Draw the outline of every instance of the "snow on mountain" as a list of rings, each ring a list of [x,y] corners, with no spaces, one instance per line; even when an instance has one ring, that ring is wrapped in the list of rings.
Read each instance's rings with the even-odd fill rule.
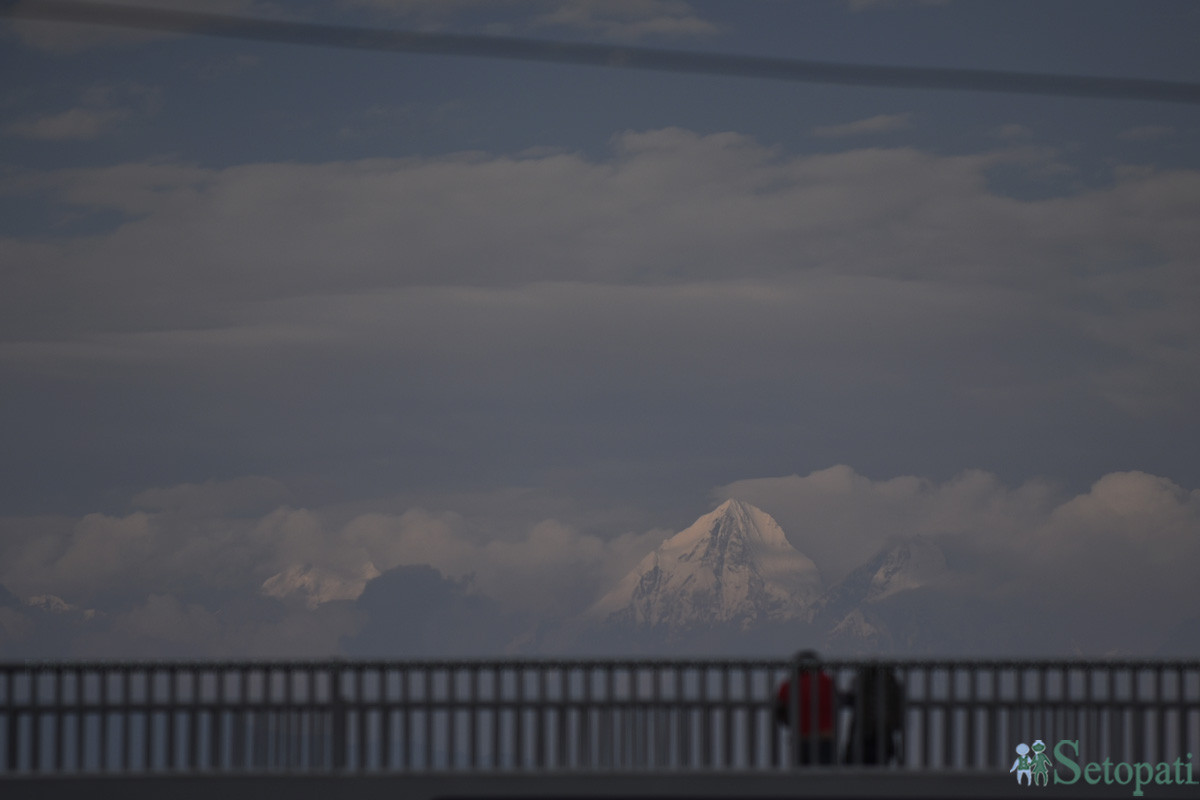
[[[611,624],[684,630],[729,623],[746,630],[760,622],[808,618],[822,587],[819,572],[811,560],[791,546],[777,522],[762,510],[738,500],[729,500],[668,540],[642,560],[618,585],[591,607],[585,616],[593,620]]]
[[[818,625],[827,630],[827,647],[844,652],[872,651],[893,646],[893,633],[877,611],[882,602],[902,593],[922,587],[937,579],[946,569],[945,557],[940,548],[926,537],[916,536],[895,541],[852,572],[836,586],[831,588],[817,603],[816,618]]]

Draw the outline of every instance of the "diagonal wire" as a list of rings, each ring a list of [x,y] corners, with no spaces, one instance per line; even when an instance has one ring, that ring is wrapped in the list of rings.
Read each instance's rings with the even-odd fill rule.
[[[0,0],[0,16],[48,21],[95,24],[203,36],[367,50],[569,64],[870,87],[973,91],[1112,99],[1128,99],[1193,104],[1200,103],[1200,82],[929,67],[910,67],[857,64],[505,37],[421,32],[277,20],[72,0]]]

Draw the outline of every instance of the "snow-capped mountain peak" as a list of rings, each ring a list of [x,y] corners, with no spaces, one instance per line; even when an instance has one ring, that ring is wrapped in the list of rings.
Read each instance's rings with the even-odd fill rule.
[[[819,574],[813,562],[793,547],[776,521],[760,509],[732,498],[664,542],[658,549],[645,557],[621,582],[590,609],[587,616],[607,622],[685,629],[732,622],[747,628],[757,622],[803,617],[822,588]]]
[[[897,593],[925,585],[945,571],[946,566],[944,553],[930,541],[921,536],[899,541],[876,562],[877,568],[871,576],[868,591],[864,600],[868,602],[876,602]]]

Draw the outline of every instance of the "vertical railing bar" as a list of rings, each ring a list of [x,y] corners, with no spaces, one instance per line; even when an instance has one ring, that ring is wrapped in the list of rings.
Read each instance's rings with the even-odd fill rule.
[[[468,766],[472,771],[479,768],[478,738],[480,729],[479,716],[481,712],[480,701],[479,668],[477,664],[472,664],[469,669],[468,676],[469,705],[468,712]]]
[[[1000,739],[1000,732],[999,728],[1001,703],[1000,692],[1000,669],[994,665],[990,670],[992,680],[991,703],[989,710],[990,732],[989,737],[988,760],[985,766],[989,768],[998,768],[1003,766],[1002,757],[1007,757],[1007,751]]]
[[[123,773],[132,770],[132,736],[131,732],[133,711],[131,692],[131,667],[127,666],[121,669],[122,699],[122,708],[120,716],[121,739],[120,748],[121,753],[120,769]]]
[[[856,670],[854,681],[854,704],[852,726],[853,734],[853,741],[848,742],[849,762],[855,765],[862,765],[866,760],[866,745],[867,735],[865,722],[868,718],[867,706],[868,698],[865,684],[869,674],[860,666]]]
[[[366,771],[368,764],[368,744],[367,706],[364,695],[365,667],[358,665],[353,671],[354,696],[353,700],[357,732],[355,746],[352,750],[352,756],[348,761],[351,770],[360,773]]]
[[[611,768],[615,766],[614,751],[614,737],[617,720],[615,716],[616,712],[614,708],[615,698],[615,676],[613,667],[610,663],[605,670],[605,699],[608,706],[608,713],[601,716],[603,725],[600,735],[600,758],[602,767]]]
[[[943,767],[950,770],[956,766],[954,745],[957,740],[956,732],[957,692],[957,678],[958,672],[955,663],[949,663],[946,668],[947,684],[947,693],[944,717],[943,746]]]
[[[200,765],[199,760],[200,749],[199,745],[200,733],[200,711],[202,707],[202,674],[198,666],[190,669],[191,683],[192,688],[190,706],[188,714],[188,744],[187,759],[184,767],[188,770],[198,770]]]
[[[782,768],[781,753],[783,739],[780,726],[774,718],[774,712],[769,725],[769,763],[772,768]],[[779,681],[778,673],[773,676],[768,670],[768,691],[774,695]],[[784,679],[788,677],[785,672]],[[783,713],[787,714],[787,708]]]
[[[969,687],[967,702],[966,723],[968,727],[967,736],[967,752],[964,766],[977,768],[981,766],[978,750],[979,740],[977,729],[980,719],[978,712],[978,690],[977,686],[978,674],[977,669],[973,666],[967,666],[967,672]],[[882,714],[880,720],[880,737],[878,741],[883,742],[882,733]]]
[[[30,696],[31,722],[30,727],[32,738],[31,747],[30,770],[35,773],[41,771],[41,744],[43,724],[43,706],[40,696],[40,674],[36,668],[30,668]]]
[[[759,714],[754,704],[753,681],[754,670],[752,667],[742,668],[742,695],[746,704],[746,723],[747,727],[746,736],[746,766],[752,768],[760,766],[758,755],[758,749]]]
[[[1154,757],[1148,760],[1159,762],[1165,761],[1168,757],[1164,744],[1166,737],[1166,716],[1164,708],[1164,676],[1163,667],[1160,665],[1155,668],[1155,701],[1152,713],[1156,723],[1156,733]]]
[[[434,713],[433,698],[433,667],[427,665],[423,672],[424,725],[425,731],[423,754],[423,768],[432,769],[434,765],[434,724],[433,717]]]
[[[536,768],[540,770],[544,769],[546,762],[545,751],[547,744],[546,728],[548,724],[548,712],[546,669],[543,665],[535,668],[537,679],[537,707],[534,713],[535,736],[534,741],[535,750],[534,759]]]
[[[493,704],[491,734],[491,765],[493,769],[499,770],[502,766],[503,761],[501,751],[501,731],[503,716],[503,669],[498,665],[492,665],[490,670],[492,678],[490,683]]]
[[[264,671],[264,702],[266,729],[266,759],[268,770],[278,771],[281,767],[284,754],[282,744],[286,735],[286,719],[282,711],[279,694],[276,689],[278,675],[284,668],[271,667]]]
[[[932,667],[927,664],[922,667],[922,695],[923,699],[921,733],[922,749],[921,748],[922,767],[931,770],[934,766],[931,750],[931,737],[930,726],[932,702]]]
[[[673,739],[674,711],[677,702],[671,695],[668,688],[668,682],[671,671],[671,666],[661,665],[655,671],[656,718],[654,723],[656,734],[655,766],[660,769],[671,768],[674,751]]]
[[[53,736],[54,742],[53,767],[55,771],[62,772],[64,765],[65,738],[64,695],[63,670],[61,665],[53,670],[54,689],[52,721],[53,719]]]
[[[709,698],[709,667],[701,666],[698,671],[700,675],[698,704],[700,716],[700,766],[706,769],[712,767],[713,755],[713,734],[710,716]]]
[[[1190,752],[1188,715],[1186,669],[1182,664],[1177,669],[1177,723],[1178,739],[1176,751],[1182,755]]]
[[[723,756],[721,766],[725,769],[730,769],[732,765],[734,749],[730,672],[728,663],[721,666],[722,693],[723,737]]]
[[[1039,694],[1037,701],[1039,708],[1039,731],[1034,736],[1044,739],[1048,737],[1049,731],[1053,730],[1053,719],[1048,719],[1048,714],[1050,714],[1053,707],[1049,696],[1047,680],[1047,666],[1043,663],[1038,668],[1038,690]]]
[[[629,709],[625,723],[625,727],[628,732],[623,760],[626,767],[631,768],[639,768],[641,764],[642,742],[641,736],[642,708],[640,692],[640,669],[635,665],[630,665],[627,669],[628,690],[629,698],[627,708]]]
[[[570,739],[568,723],[569,703],[568,667],[563,665],[558,668],[558,704],[556,716],[557,730],[556,757],[555,764],[560,769],[568,766],[570,753],[569,748]]]
[[[238,694],[237,703],[239,711],[235,712],[232,720],[233,726],[233,758],[235,770],[244,771],[250,768],[247,751],[251,722],[251,716],[249,694],[249,666],[241,666],[236,673],[236,679],[238,686]]]
[[[445,673],[446,681],[445,726],[447,743],[446,752],[447,765],[451,770],[456,766],[457,744],[457,691],[455,667],[451,665],[446,667]]]
[[[86,742],[85,731],[88,718],[86,696],[86,681],[87,671],[82,668],[75,670],[75,689],[76,713],[75,770],[82,773],[86,771],[86,754],[85,750]]]
[[[524,728],[525,712],[525,672],[523,666],[519,664],[513,667],[515,682],[514,745],[514,765],[516,769],[521,770],[525,768],[525,732]]]
[[[298,720],[295,715],[295,688],[293,684],[295,677],[294,667],[286,664],[283,668],[283,708],[281,712],[284,722],[284,749],[281,765],[285,771],[290,771],[299,766],[300,759],[299,746],[301,742],[298,729]]]
[[[399,725],[401,737],[399,752],[401,771],[410,769],[414,759],[414,755],[412,751],[413,744],[411,702],[411,688],[412,672],[411,667],[402,667],[399,679],[400,701],[401,707]]]
[[[167,690],[166,704],[162,715],[166,731],[164,739],[163,766],[165,771],[170,771],[174,762],[176,743],[174,717],[176,706],[176,684],[175,680],[176,674],[175,668],[171,666],[166,668]]]
[[[1118,729],[1122,726],[1117,723],[1123,715],[1117,702],[1116,681],[1116,669],[1107,668],[1108,682],[1108,748],[1107,757],[1112,758],[1118,755],[1119,748],[1117,743]]]
[[[386,665],[379,668],[379,713],[381,717],[380,769],[384,771],[390,771],[394,770],[393,757],[394,746],[392,740],[392,732],[394,713],[390,692],[389,670]]]
[[[220,770],[224,762],[224,750],[222,733],[226,719],[225,705],[226,701],[226,685],[227,674],[225,670],[219,668],[214,671],[216,683],[215,690],[215,703],[209,716],[210,724],[209,739],[210,743],[209,758],[209,767],[214,771]]]
[[[1083,669],[1085,681],[1084,686],[1084,720],[1081,736],[1090,742],[1099,742],[1099,725],[1100,715],[1096,707],[1094,696],[1094,686],[1095,674],[1092,665],[1088,664]]]
[[[19,743],[18,739],[19,717],[17,709],[17,702],[14,694],[16,686],[15,669],[7,668],[4,671],[6,692],[5,696],[7,705],[6,714],[6,772],[11,774],[17,772],[19,767]]]
[[[314,677],[314,669],[311,664],[297,667],[296,673],[297,679],[304,688],[302,695],[296,697],[296,708],[298,716],[297,733],[302,743],[299,753],[299,762],[296,770],[305,774],[316,771],[320,762],[318,753],[320,738],[320,734],[318,730],[317,689]]]
[[[153,711],[157,694],[155,682],[155,666],[148,666],[142,671],[144,683],[141,718],[143,723],[142,731],[143,741],[143,751],[142,772],[146,773],[151,771],[153,767],[153,749],[154,739],[153,730],[154,726]]]
[[[593,739],[591,735],[593,715],[593,709],[592,704],[594,671],[590,665],[581,666],[582,686],[582,705],[580,713],[579,723],[580,727],[579,760],[578,766],[585,767],[592,767],[595,763],[593,756]]]
[[[97,714],[99,727],[98,740],[98,751],[97,772],[109,772],[111,765],[108,755],[109,746],[108,733],[110,715],[109,710],[109,675],[106,669],[102,667],[97,672],[99,678],[98,697],[99,709]]]

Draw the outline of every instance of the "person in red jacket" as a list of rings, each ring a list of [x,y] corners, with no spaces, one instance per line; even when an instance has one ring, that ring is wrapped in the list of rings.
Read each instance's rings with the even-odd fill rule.
[[[815,651],[807,650],[797,654],[794,674],[798,674],[799,684],[798,699],[791,696],[791,678],[781,685],[776,698],[775,707],[776,720],[799,734],[796,753],[796,764],[831,764],[835,762],[836,744],[835,715],[836,711],[834,680],[819,668],[819,659]],[[792,724],[792,717],[798,710],[799,726]]]

